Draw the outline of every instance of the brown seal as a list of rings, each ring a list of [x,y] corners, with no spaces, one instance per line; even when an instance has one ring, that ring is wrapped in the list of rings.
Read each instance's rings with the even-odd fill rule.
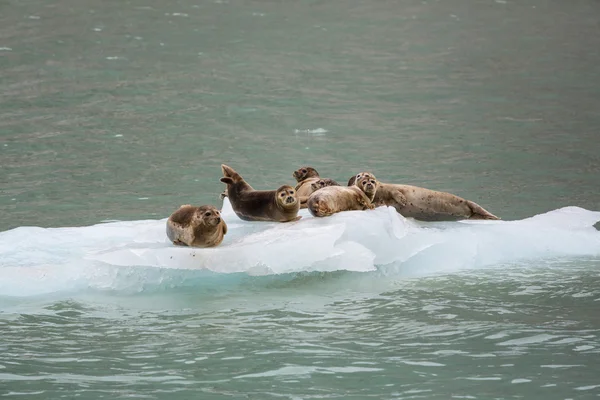
[[[332,214],[344,211],[373,209],[374,207],[363,191],[356,186],[347,187],[339,186],[327,186],[316,191],[308,198],[307,207],[310,213],[316,217],[323,217],[332,215]]]
[[[298,183],[295,187],[299,197],[308,197],[313,191],[311,187],[311,184],[318,181],[320,178],[319,173],[314,168],[310,167],[302,167],[294,171],[292,175]]]
[[[166,231],[168,238],[176,245],[205,248],[218,246],[223,240],[224,236],[227,232],[227,226],[224,220],[220,216],[220,212],[214,207],[209,205],[205,205],[197,207],[190,205],[183,205],[167,219]]]
[[[293,172],[293,176],[296,180],[299,183],[307,179],[312,178],[318,178],[320,177],[318,172],[312,167],[302,167]]]
[[[362,189],[375,206],[385,205],[394,207],[397,211],[405,217],[410,217],[424,221],[453,221],[465,219],[477,219],[496,220],[500,219],[475,203],[452,194],[409,185],[389,184],[379,182],[373,174],[366,172],[357,174],[355,185]]]
[[[255,190],[232,168],[223,164],[221,166],[224,177],[219,180],[227,185],[226,192],[233,209],[237,216],[241,219],[247,221],[269,221],[286,222],[299,220],[302,217],[297,215],[300,207],[297,194],[294,188],[288,185],[283,185],[276,190],[264,191]]]

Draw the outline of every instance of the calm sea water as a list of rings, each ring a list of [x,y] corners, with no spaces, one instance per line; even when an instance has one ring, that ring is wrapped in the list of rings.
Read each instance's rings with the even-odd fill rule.
[[[412,184],[450,192],[471,199],[505,220],[516,221],[571,205],[600,212],[600,3],[594,0],[376,1],[176,1],[10,0],[0,3],[0,395],[8,398],[297,399],[505,398],[583,399],[600,397],[600,233],[578,231],[589,224],[568,213],[490,230],[484,224],[466,231],[458,224],[409,227],[427,240],[411,247],[415,257],[374,267],[365,252],[340,262],[350,270],[330,271],[333,260],[298,267],[298,259],[318,250],[321,242],[276,247],[286,274],[267,270],[224,273],[160,267],[161,244],[152,243],[143,264],[119,257],[120,248],[137,255],[148,233],[162,229],[161,221],[182,203],[221,205],[220,163],[235,167],[255,188],[270,189],[292,181],[292,170],[310,164],[326,176],[344,182],[354,173],[369,169],[383,181]],[[272,256],[275,248],[256,244],[235,260]],[[117,251],[109,263],[86,259],[92,249]],[[155,220],[129,226],[125,221],[92,229],[86,226],[106,221]],[[363,233],[365,241],[389,234],[384,228]]]

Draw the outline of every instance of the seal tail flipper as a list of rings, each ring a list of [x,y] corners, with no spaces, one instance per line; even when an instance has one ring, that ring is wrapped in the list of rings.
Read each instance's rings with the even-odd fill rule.
[[[471,210],[472,214],[469,218],[469,219],[484,220],[499,220],[502,219],[498,217],[489,212],[482,207],[478,205],[478,204],[471,201],[467,200],[467,204]]]
[[[235,175],[237,175],[237,172],[232,168],[224,164],[221,164],[222,171],[224,176],[227,177],[232,177]]]
[[[332,210],[328,207],[327,202],[323,201],[316,201],[312,202],[309,202],[307,207],[312,215],[316,217],[324,217],[329,216],[333,214]]]
[[[239,181],[243,179],[234,169],[224,164],[221,164],[221,168],[224,176],[221,180],[222,182],[227,183],[234,183]]]

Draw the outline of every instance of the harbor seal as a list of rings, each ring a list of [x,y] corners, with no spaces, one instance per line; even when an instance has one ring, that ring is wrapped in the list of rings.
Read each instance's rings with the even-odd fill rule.
[[[477,204],[473,202],[452,194],[409,185],[389,184],[379,182],[373,174],[366,172],[357,174],[355,185],[362,189],[375,206],[385,205],[394,207],[397,211],[405,217],[410,217],[424,221],[455,221],[465,219],[476,219],[499,220],[500,218],[492,214]]]
[[[322,178],[317,181],[312,183],[311,182],[311,187],[313,191],[313,192],[320,189],[324,187],[333,186],[340,186],[335,180],[327,178]]]
[[[319,173],[314,168],[310,167],[302,167],[294,171],[292,175],[298,183],[295,187],[299,197],[308,197],[313,191],[311,187],[311,184],[318,181],[320,178]]]
[[[361,177],[366,173],[362,172],[356,175],[352,176],[348,181],[347,186],[351,186],[355,185],[356,180],[361,178]]]
[[[267,221],[286,222],[299,220],[302,217],[297,215],[301,204],[298,200],[297,193],[294,188],[288,185],[283,185],[276,190],[264,191],[255,190],[232,168],[222,163],[221,167],[224,177],[219,180],[227,185],[226,193],[234,211],[239,218],[246,221]]]
[[[318,178],[320,177],[318,172],[312,167],[302,167],[293,172],[293,176],[296,180],[299,183],[307,179],[312,178]]]
[[[183,205],[168,218],[166,226],[166,232],[169,239],[176,245],[205,248],[218,246],[223,240],[224,236],[227,232],[227,226],[224,220],[221,218],[219,210],[214,207],[209,205],[205,205],[197,207],[190,205]]]
[[[374,207],[371,202],[362,190],[356,186],[347,187],[339,186],[327,186],[316,191],[307,199],[307,207],[310,213],[316,217],[325,217],[343,211],[373,209]]]
[[[299,194],[298,198],[300,199],[301,209],[307,208],[307,203],[308,199],[312,193],[324,187],[333,186],[340,186],[335,180],[327,178],[320,178],[315,182],[311,183],[310,188],[311,186],[311,190],[308,195],[300,196]]]

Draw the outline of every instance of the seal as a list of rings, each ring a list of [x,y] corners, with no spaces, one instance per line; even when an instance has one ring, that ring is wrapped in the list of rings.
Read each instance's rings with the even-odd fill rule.
[[[351,186],[355,185],[356,180],[361,178],[364,173],[365,172],[361,172],[356,175],[352,176],[348,181],[347,186]]]
[[[316,217],[325,217],[343,211],[373,209],[374,207],[371,202],[362,190],[356,186],[347,187],[339,186],[327,186],[316,191],[307,199],[307,207],[310,213]]]
[[[312,178],[318,178],[320,177],[318,172],[312,167],[302,167],[294,171],[292,175],[296,180],[299,183],[307,179]]]
[[[219,180],[227,185],[226,192],[234,211],[239,218],[246,221],[267,221],[286,222],[299,220],[302,217],[297,215],[300,207],[296,190],[292,187],[288,185],[283,185],[276,190],[264,191],[255,190],[232,168],[222,163],[221,167],[224,177]]]
[[[308,197],[313,191],[311,187],[311,184],[318,181],[320,178],[319,173],[312,167],[302,167],[293,172],[292,176],[295,178],[298,183],[295,187],[299,197]]]
[[[333,186],[340,186],[335,180],[327,178],[322,178],[317,181],[312,183],[311,182],[311,187],[313,191],[313,192],[320,189],[324,187]]]
[[[392,206],[405,217],[410,217],[424,221],[455,221],[465,219],[499,220],[500,218],[492,214],[479,205],[473,202],[452,194],[409,185],[380,183],[372,173],[364,172],[356,175],[355,185],[362,189],[375,206]]]
[[[205,205],[197,207],[190,205],[183,205],[177,210],[171,214],[167,221],[166,228],[167,237],[176,245],[205,248],[218,246],[222,242],[227,231],[227,226],[224,220],[221,218],[219,210],[210,205]]]
[[[335,180],[327,178],[320,178],[315,182],[311,183],[310,188],[311,186],[311,192],[306,196],[299,196],[300,201],[301,205],[301,209],[307,208],[307,203],[309,196],[316,191],[322,188],[330,186],[340,186]]]

